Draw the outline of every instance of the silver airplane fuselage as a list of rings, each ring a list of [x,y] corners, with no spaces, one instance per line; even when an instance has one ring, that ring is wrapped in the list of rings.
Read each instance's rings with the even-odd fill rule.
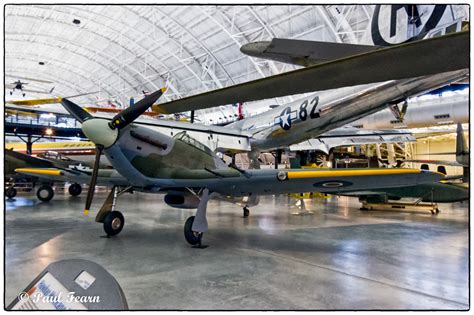
[[[385,82],[318,92],[289,104],[280,106],[261,114],[231,124],[225,127],[252,133],[251,144],[252,150],[270,150],[285,147],[312,138],[317,137],[328,131],[342,126],[378,111],[393,102],[402,101],[411,96],[417,95],[463,78],[469,73],[467,69],[434,75],[401,80],[394,80]]]

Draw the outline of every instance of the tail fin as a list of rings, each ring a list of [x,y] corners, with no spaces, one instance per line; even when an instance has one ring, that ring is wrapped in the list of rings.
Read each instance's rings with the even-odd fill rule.
[[[461,164],[465,166],[469,166],[469,150],[467,146],[467,142],[464,136],[462,124],[458,122],[457,127],[456,149],[456,161]]]
[[[405,42],[417,40],[425,38],[443,35],[452,32],[457,32],[461,31],[463,21],[468,20],[469,9],[468,5],[421,5],[395,4],[391,5],[376,5],[372,16],[372,20],[360,43],[379,46],[388,46]]]

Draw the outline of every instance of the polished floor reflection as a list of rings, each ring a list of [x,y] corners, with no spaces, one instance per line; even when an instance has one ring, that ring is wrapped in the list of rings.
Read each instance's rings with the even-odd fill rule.
[[[116,277],[123,289],[131,309],[181,309],[185,310],[250,309],[468,309],[469,250],[468,231],[468,203],[458,203],[439,206],[442,212],[436,216],[422,213],[370,212],[360,211],[357,199],[347,197],[305,200],[306,211],[313,214],[293,214],[302,211],[295,200],[286,196],[262,197],[260,205],[251,209],[250,217],[243,219],[241,207],[218,201],[211,201],[208,208],[209,231],[204,237],[205,249],[192,249],[183,238],[183,221],[195,211],[173,209],[164,204],[162,195],[124,194],[118,201],[118,208],[125,216],[125,228],[118,237],[106,239],[101,225],[94,222],[94,210],[89,218],[81,215],[85,198],[58,194],[50,203],[39,203],[33,194],[19,194],[13,201],[6,201],[5,223],[6,227],[6,283],[5,304],[9,303],[48,264],[61,259],[80,258],[91,260],[100,264]],[[99,192],[94,204],[96,212],[107,195]]]

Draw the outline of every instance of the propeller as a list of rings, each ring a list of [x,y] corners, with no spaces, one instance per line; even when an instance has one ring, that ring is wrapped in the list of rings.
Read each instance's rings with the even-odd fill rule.
[[[88,215],[93,198],[98,175],[101,154],[103,150],[112,146],[119,139],[119,130],[124,128],[130,124],[152,106],[156,101],[166,90],[166,87],[147,96],[132,106],[124,110],[113,117],[111,121],[101,118],[95,118],[81,107],[67,99],[62,99],[61,103],[66,110],[76,119],[82,123],[82,132],[96,145],[95,154],[95,159],[84,211],[84,215]]]

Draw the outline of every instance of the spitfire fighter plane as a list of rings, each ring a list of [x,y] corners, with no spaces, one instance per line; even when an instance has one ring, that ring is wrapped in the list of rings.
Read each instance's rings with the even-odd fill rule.
[[[436,181],[442,178],[442,174],[412,169],[314,170],[259,170],[257,158],[259,151],[285,147],[316,137],[324,137],[335,129],[364,116],[384,108],[389,104],[464,78],[469,74],[469,35],[465,32],[417,42],[409,43],[330,61],[287,73],[157,105],[153,109],[163,113],[172,113],[207,108],[226,104],[322,90],[301,100],[224,127],[161,121],[151,124],[138,119],[164,92],[156,91],[117,115],[111,120],[93,116],[67,99],[62,99],[62,104],[71,115],[81,122],[83,132],[96,146],[96,158],[84,212],[89,212],[97,179],[100,156],[104,153],[117,172],[127,180],[127,186],[116,185],[95,218],[102,223],[108,235],[118,235],[124,226],[124,217],[115,207],[117,197],[128,190],[165,194],[165,202],[171,206],[183,208],[197,208],[196,214],[185,222],[185,238],[191,244],[198,244],[207,228],[206,211],[208,199],[218,197],[232,199],[246,197],[256,202],[257,195],[301,192],[310,190],[328,193],[358,191],[378,187],[401,187]],[[232,165],[226,165],[214,152],[233,152],[248,151],[254,169],[244,170]],[[425,62],[421,62],[412,56],[423,50]]]
[[[123,111],[111,120],[95,118],[79,106],[65,99],[62,104],[82,125],[83,132],[96,146],[96,166],[103,152],[117,171],[128,180],[128,185],[122,188],[115,186],[96,217],[96,222],[102,222],[107,235],[118,235],[124,226],[124,216],[114,209],[117,196],[131,190],[165,194],[165,201],[168,205],[180,208],[197,208],[196,215],[187,219],[184,226],[184,232],[187,242],[193,245],[200,244],[203,233],[208,229],[206,214],[208,200],[213,197],[230,198],[249,197],[268,194],[294,193],[310,189],[322,192],[342,192],[373,187],[376,181],[378,187],[396,187],[436,181],[443,177],[440,173],[411,169],[317,170],[313,171],[295,170],[262,170],[258,169],[242,170],[233,165],[227,165],[207,147],[191,137],[184,131],[176,134],[172,137],[133,122],[141,114],[164,92],[160,90],[149,95],[135,105]],[[91,205],[98,173],[98,167],[94,166],[85,208],[86,215]]]

